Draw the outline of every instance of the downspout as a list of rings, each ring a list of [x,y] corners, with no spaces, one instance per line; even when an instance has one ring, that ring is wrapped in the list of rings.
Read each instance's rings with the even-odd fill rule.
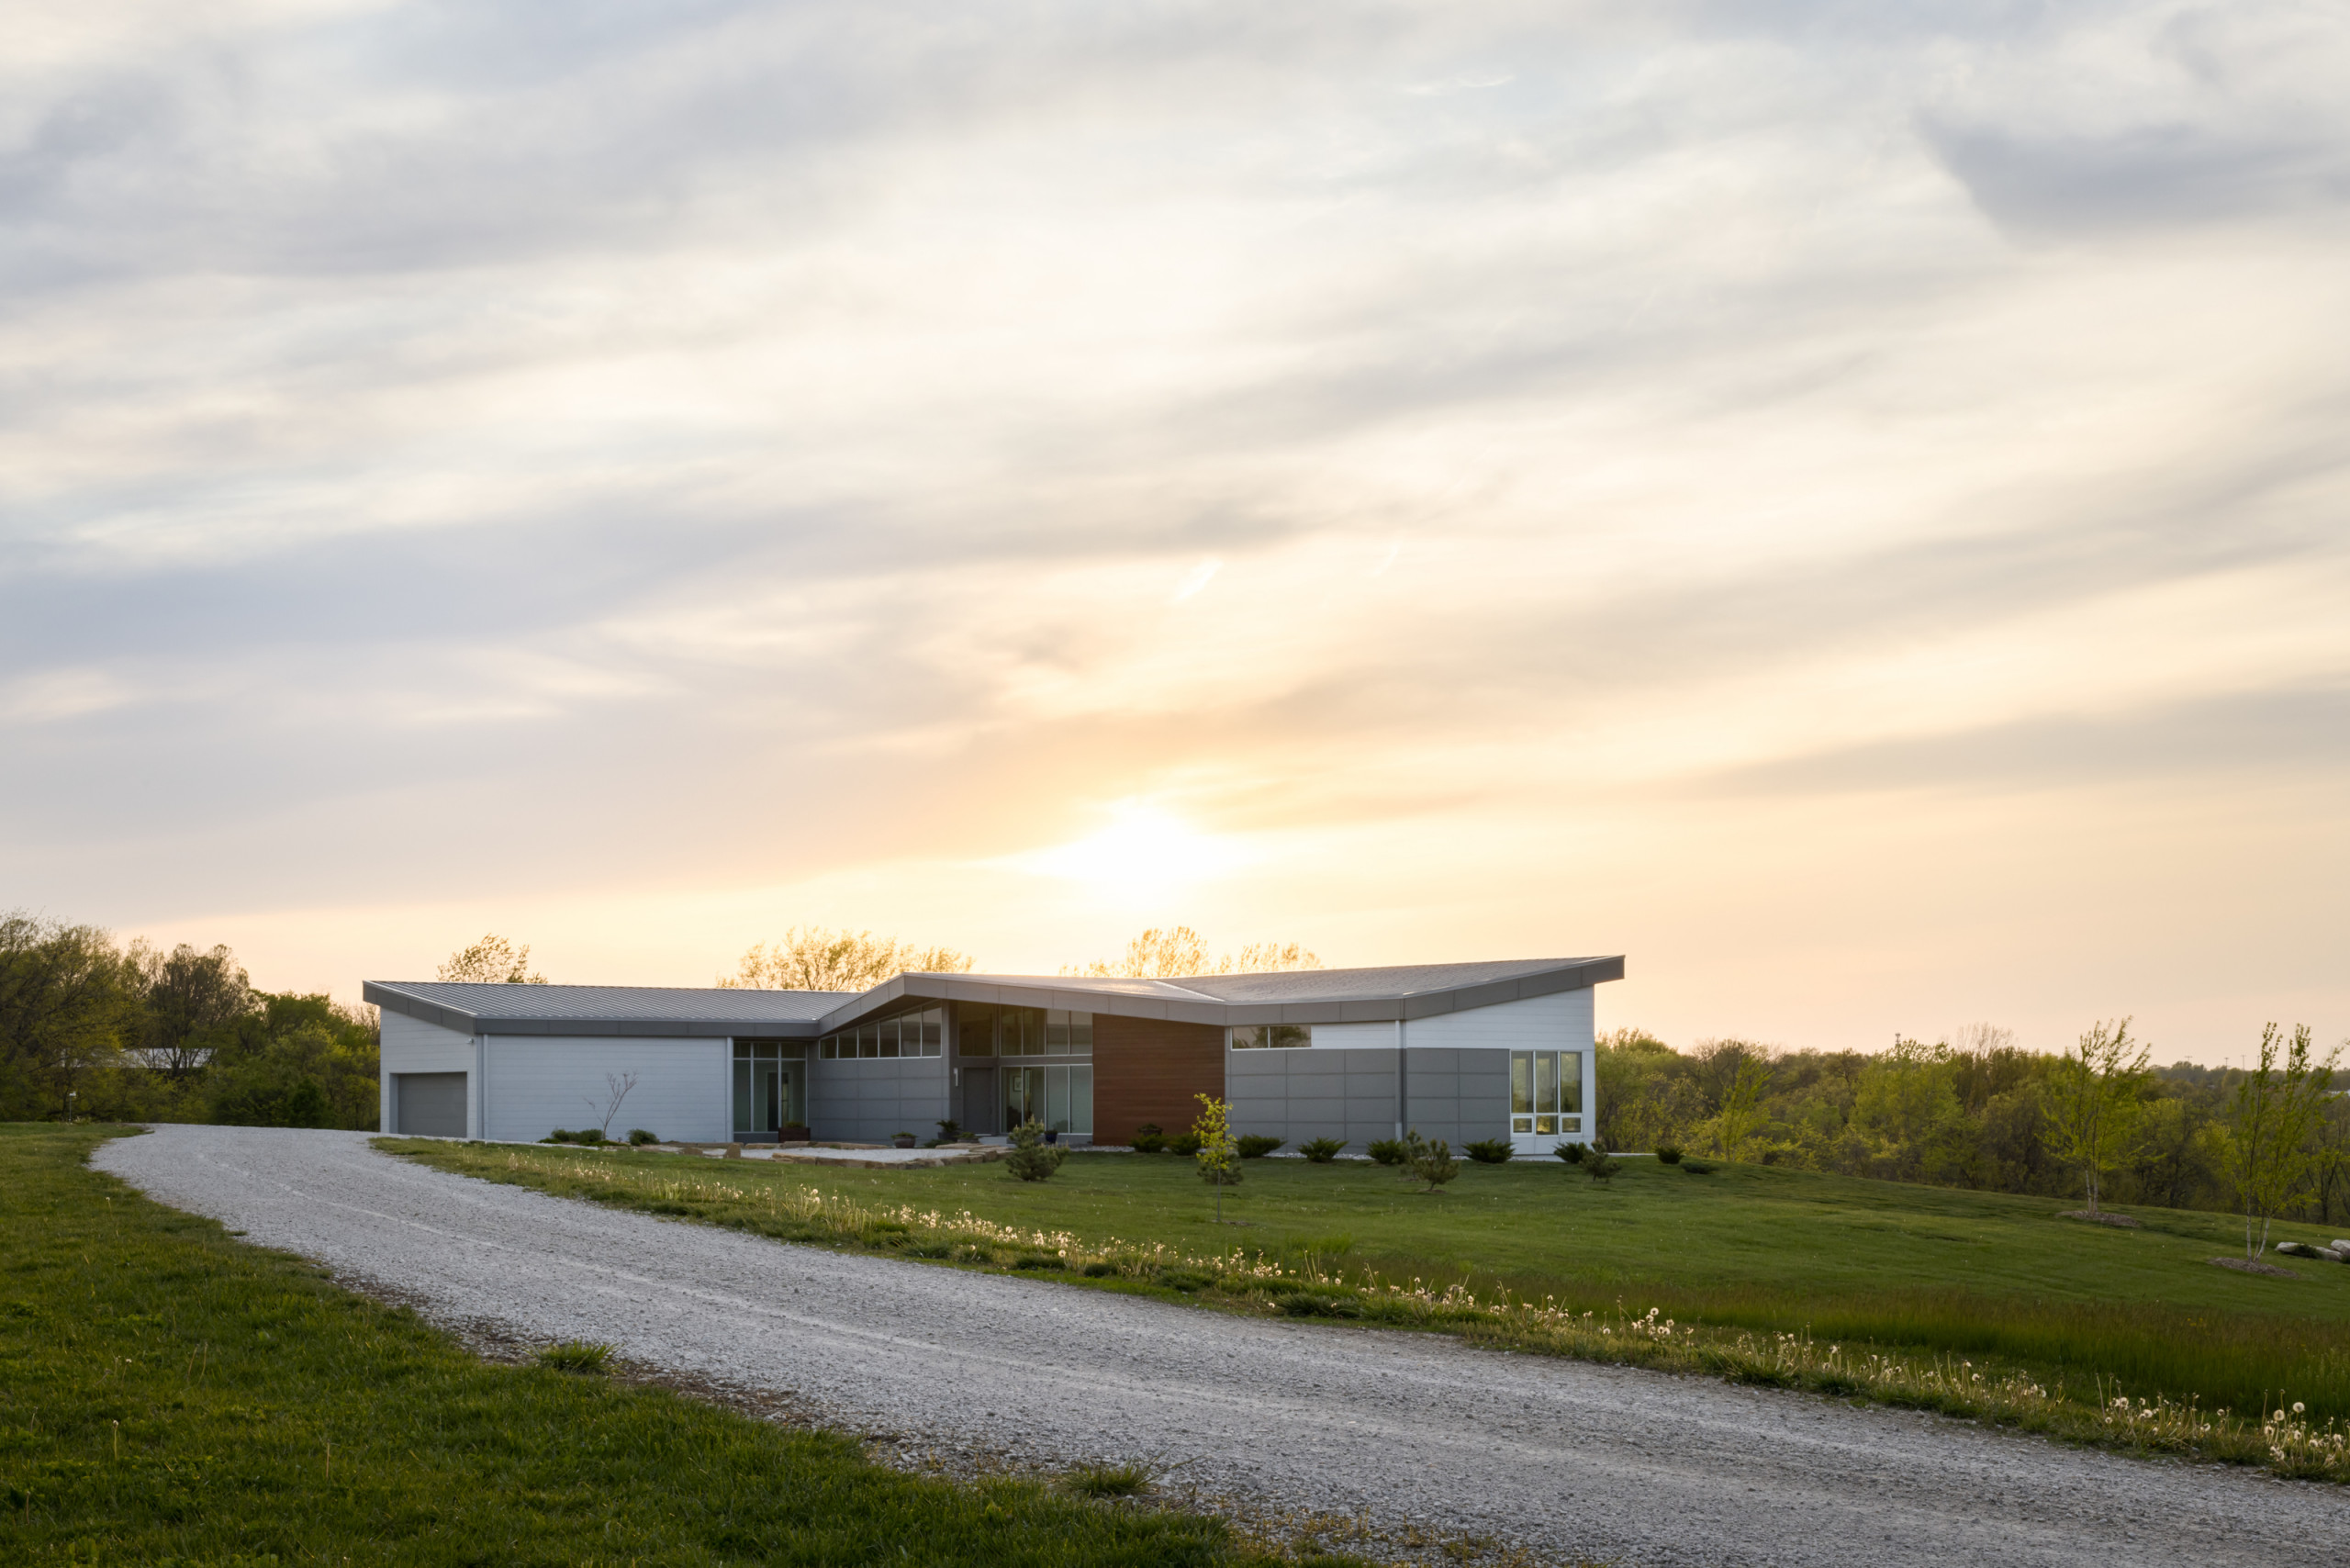
[[[487,1141],[489,1113],[487,1095],[487,1052],[488,1036],[486,1032],[475,1036],[476,1052],[475,1095],[477,1122],[472,1135],[477,1140]]]

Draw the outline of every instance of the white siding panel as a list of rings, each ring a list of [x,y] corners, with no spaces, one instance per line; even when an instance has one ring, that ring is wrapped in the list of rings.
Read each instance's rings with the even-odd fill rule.
[[[388,1129],[397,1126],[393,1080],[396,1074],[417,1072],[470,1072],[474,1064],[471,1036],[386,1010],[380,1013],[379,1127]]]
[[[1410,1047],[1592,1050],[1594,1043],[1594,988],[1585,988],[1409,1021],[1404,1027]]]
[[[1311,1049],[1395,1049],[1398,1042],[1396,1025],[1392,1022],[1348,1024],[1316,1024],[1311,1026]]]
[[[386,1011],[381,1014],[381,1055],[384,1072],[430,1072],[470,1070],[473,1065],[472,1039],[468,1035]]]
[[[668,1140],[717,1143],[730,1140],[732,1042],[722,1038],[589,1037],[491,1036],[487,1041],[487,1137],[497,1141],[536,1141],[555,1128],[600,1126],[610,1092],[606,1074],[634,1072],[638,1080],[612,1119],[610,1134],[619,1138],[632,1127],[643,1127]]]

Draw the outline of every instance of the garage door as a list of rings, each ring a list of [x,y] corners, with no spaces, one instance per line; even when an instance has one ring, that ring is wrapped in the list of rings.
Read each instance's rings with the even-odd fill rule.
[[[459,1137],[466,1137],[467,1105],[467,1073],[462,1072],[395,1074],[397,1131],[402,1134]]]

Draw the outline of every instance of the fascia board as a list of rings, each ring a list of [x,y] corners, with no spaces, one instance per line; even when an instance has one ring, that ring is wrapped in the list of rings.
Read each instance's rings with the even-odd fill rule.
[[[416,997],[399,990],[375,982],[363,982],[363,1000],[386,1010],[443,1028],[468,1035],[478,1032],[474,1015]]]

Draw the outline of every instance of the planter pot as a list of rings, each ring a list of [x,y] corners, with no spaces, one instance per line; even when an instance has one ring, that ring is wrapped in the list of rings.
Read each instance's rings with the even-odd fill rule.
[[[910,1149],[916,1147],[916,1140],[911,1137],[899,1137],[892,1139],[893,1146],[898,1148]]]

